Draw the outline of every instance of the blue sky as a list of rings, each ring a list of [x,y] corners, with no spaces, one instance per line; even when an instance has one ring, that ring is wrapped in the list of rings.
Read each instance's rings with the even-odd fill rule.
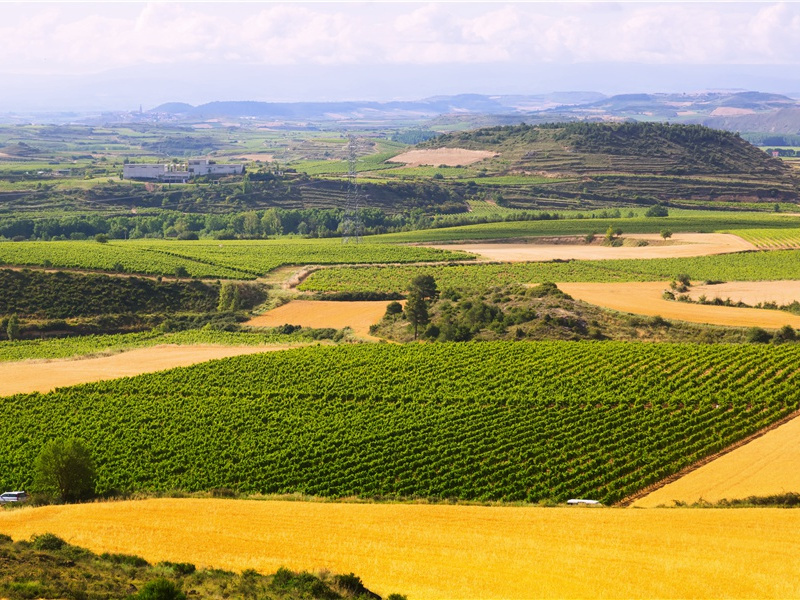
[[[0,100],[0,111],[31,107],[88,107],[123,108],[172,100],[196,103],[219,99],[279,100],[392,99],[464,92],[495,93],[536,93],[559,90],[590,89],[608,93],[627,91],[686,91],[714,87],[761,88],[765,91],[799,92],[797,68],[800,58],[800,3],[760,2],[505,3],[501,2],[367,3],[213,3],[58,3],[0,3],[0,70],[7,87]]]

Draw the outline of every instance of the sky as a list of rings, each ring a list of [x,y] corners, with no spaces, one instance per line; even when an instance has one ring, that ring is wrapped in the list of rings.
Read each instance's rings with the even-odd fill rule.
[[[721,88],[800,93],[800,3],[752,2],[516,2],[295,2],[291,3],[253,2],[84,2],[0,2],[0,112],[27,110],[132,109],[172,101],[196,104],[216,100],[296,101],[413,99],[455,93],[532,94],[554,91],[587,90],[609,93],[689,91]]]

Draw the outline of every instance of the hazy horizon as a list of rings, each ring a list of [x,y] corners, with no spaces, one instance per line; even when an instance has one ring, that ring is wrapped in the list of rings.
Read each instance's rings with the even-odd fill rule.
[[[535,94],[562,91],[592,91],[608,94],[647,92],[693,92],[708,89],[739,89],[800,95],[796,66],[800,59],[800,5],[768,2],[732,3],[573,3],[155,3],[0,3],[0,73],[5,83],[0,112],[124,110],[148,109],[165,102],[184,102],[195,105],[218,100],[274,101],[414,100],[432,96],[474,93],[494,95]]]

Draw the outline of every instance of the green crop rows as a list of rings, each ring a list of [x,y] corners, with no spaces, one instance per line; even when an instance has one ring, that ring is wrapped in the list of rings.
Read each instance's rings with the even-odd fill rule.
[[[92,241],[77,242],[73,241],[0,243],[0,264],[33,265],[139,273],[155,275],[173,275],[177,267],[183,267],[192,277],[209,278],[252,279],[283,265],[369,263],[432,261],[473,258],[464,252],[450,252],[429,248],[367,243],[344,245],[340,239],[309,240],[301,239],[282,240],[246,241],[115,241],[103,244]]]
[[[34,458],[47,438],[76,436],[84,438],[98,461],[99,491],[234,488],[244,492],[300,492],[324,496],[430,497],[512,501],[587,497],[613,502],[797,410],[800,397],[798,346],[719,346],[599,342],[501,343],[386,345],[315,347],[228,359],[163,373],[65,388],[46,395],[17,395],[0,402],[0,433],[7,449],[0,457],[0,486],[22,490],[30,484]]]
[[[282,334],[274,331],[244,332],[231,332],[202,329],[197,329],[170,333],[163,333],[155,331],[121,334],[99,335],[90,335],[62,338],[9,341],[0,341],[0,362],[34,359],[56,359],[122,351],[128,349],[153,346],[163,344],[190,345],[200,344],[239,345],[283,344],[309,342],[313,340],[308,329],[301,329],[289,334]]]
[[[787,279],[800,279],[800,250],[783,251],[751,252],[699,257],[654,259],[630,259],[595,261],[583,261],[422,266],[412,268],[403,266],[385,267],[357,267],[322,269],[314,273],[299,286],[300,290],[319,291],[355,291],[404,292],[411,278],[419,274],[433,275],[440,289],[451,288],[477,290],[514,283],[569,282],[608,282],[669,280],[685,272],[693,281],[747,281]]]
[[[750,242],[759,248],[766,249],[783,248],[800,248],[800,229],[747,229],[743,230],[733,230],[729,232],[738,236]]]

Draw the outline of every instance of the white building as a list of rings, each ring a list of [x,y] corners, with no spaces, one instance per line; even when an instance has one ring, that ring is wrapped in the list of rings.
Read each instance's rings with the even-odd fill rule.
[[[123,179],[148,179],[174,183],[184,183],[193,177],[209,175],[215,176],[243,174],[244,164],[213,164],[207,159],[190,159],[187,165],[163,164],[129,164],[123,165]]]

